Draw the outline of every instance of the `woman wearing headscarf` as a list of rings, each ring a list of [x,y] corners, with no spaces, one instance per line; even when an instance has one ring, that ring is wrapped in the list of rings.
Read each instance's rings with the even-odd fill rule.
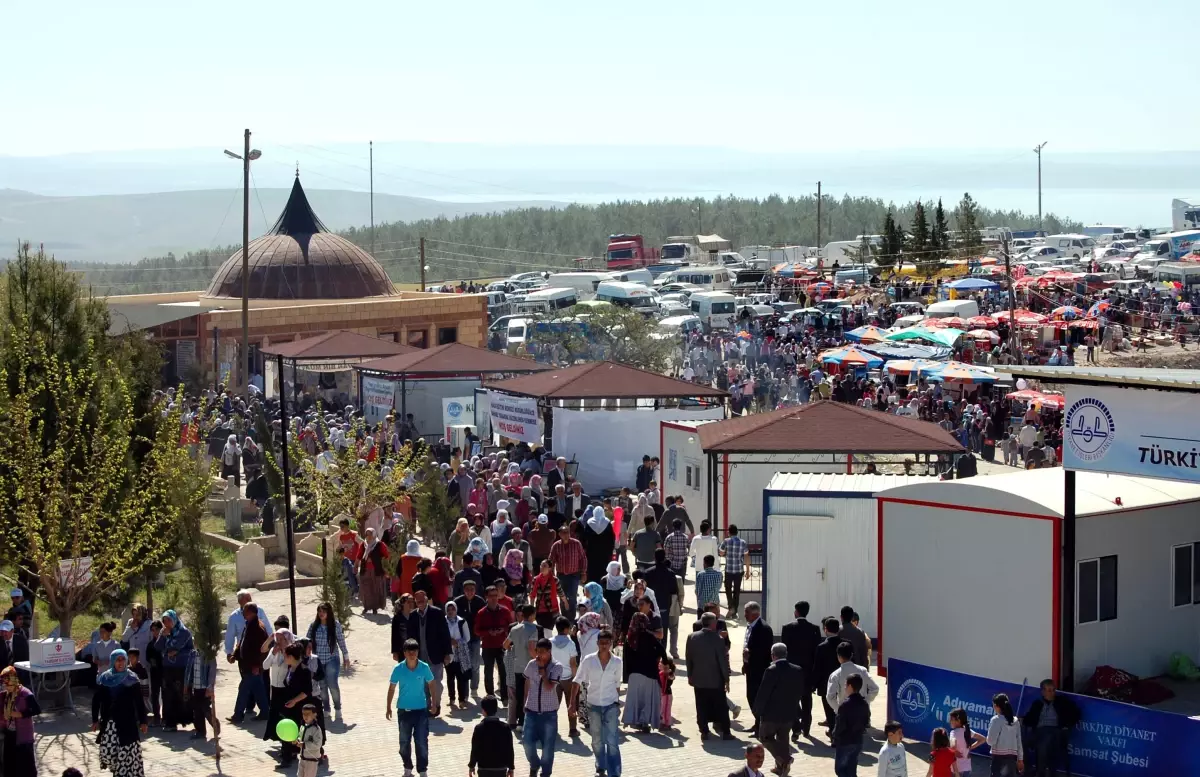
[[[527,593],[528,571],[524,563],[524,552],[517,549],[511,549],[505,556],[502,572],[507,584],[507,595],[516,602],[519,597],[523,597]]]
[[[580,662],[587,656],[597,652],[597,643],[600,632],[605,628],[601,617],[598,613],[589,610],[577,619],[577,638],[579,646],[579,657]],[[578,725],[584,730],[590,730],[590,723],[589,708],[587,704],[587,689],[585,684],[580,683],[578,694]]]
[[[484,479],[480,477],[475,479],[473,488],[468,493],[467,503],[478,506],[486,503],[488,495],[488,490],[485,484]]]
[[[519,470],[519,464],[515,463],[509,463],[506,474],[502,479],[502,483],[507,489],[514,490],[519,490],[522,485],[522,479]]]
[[[615,533],[611,523],[607,517],[602,506],[596,505],[591,508],[591,512],[584,525],[579,538],[584,546],[587,563],[587,580],[599,580],[605,573],[606,567],[612,559],[616,542]]]
[[[613,612],[605,596],[604,590],[599,583],[593,580],[585,584],[583,588],[584,593],[587,597],[588,611],[598,615],[606,628],[613,628]]]
[[[451,644],[452,661],[446,668],[447,679],[446,683],[449,693],[451,709],[455,706],[457,696],[459,709],[466,709],[472,664],[469,646],[471,635],[466,620],[459,616],[456,603],[450,600],[445,607],[445,612]]]
[[[530,477],[529,484],[532,496],[535,501],[537,511],[542,512],[545,502],[545,495],[542,484],[542,476],[539,474],[535,474]]]
[[[279,693],[282,699],[281,719],[289,719],[301,725],[302,708],[309,703],[313,703],[320,710],[321,702],[314,694],[314,685],[306,648],[298,642],[285,649],[284,658],[288,671],[284,686]],[[298,748],[294,742],[284,742],[282,750],[280,767],[289,767],[296,759]]]
[[[610,612],[612,629],[615,635],[623,635],[622,602],[622,597],[627,587],[627,577],[621,573],[620,563],[612,560],[607,567],[607,574],[599,581],[603,591],[603,595]]]
[[[392,590],[395,596],[414,593],[413,580],[420,570],[420,563],[424,558],[421,553],[419,540],[411,539],[406,544],[406,551],[400,558],[397,565],[396,574],[397,581]]]
[[[468,551],[472,538],[467,518],[459,518],[456,523],[456,528],[451,533],[448,539],[449,552],[453,571],[458,573],[463,567],[463,556]]]
[[[147,732],[146,709],[142,698],[139,679],[128,667],[128,654],[119,648],[111,656],[111,668],[97,677],[97,687],[92,704],[92,731],[99,731],[98,745],[100,768],[112,772],[115,777],[144,777],[139,735]],[[191,658],[189,648],[187,660]]]
[[[496,519],[490,525],[491,534],[492,552],[494,555],[499,554],[500,549],[510,537],[512,525],[508,520],[508,510],[502,508],[497,511]]]
[[[534,577],[531,586],[531,599],[536,607],[535,620],[541,631],[541,636],[549,637],[555,633],[555,624],[560,612],[560,597],[558,581],[553,572],[553,568],[549,560],[543,560],[540,565],[539,574]]]
[[[481,586],[483,590],[494,584],[497,579],[502,579],[505,577],[503,572],[494,564],[494,555],[489,551],[485,551],[482,557],[480,569]]]
[[[386,597],[384,560],[390,555],[387,546],[378,539],[374,529],[369,528],[365,531],[363,554],[360,562],[359,577],[360,596],[364,614],[368,612],[377,613],[386,607]]]
[[[449,600],[453,585],[454,575],[450,558],[443,554],[434,561],[432,569],[428,570],[428,575],[432,588],[431,598],[435,606],[443,608]]]
[[[633,508],[631,517],[627,516],[623,524],[623,532],[626,536],[626,546],[632,542],[632,534],[645,526],[644,519],[648,516],[656,518],[656,513],[646,493],[642,493],[637,496],[637,501]]]
[[[125,629],[121,637],[121,647],[126,649],[133,648],[137,649],[144,658],[147,654],[147,648],[151,639],[151,620],[148,609],[140,603],[133,603],[131,610],[131,617],[127,622]]]
[[[631,618],[622,657],[625,669],[629,674],[625,706],[622,717],[622,724],[636,728],[643,733],[650,733],[651,727],[659,725],[661,713],[661,690],[659,684],[659,662],[668,658],[662,644],[649,629],[650,621],[644,613],[636,612]]]
[[[488,516],[489,521],[495,519],[498,509],[500,509],[500,501],[506,498],[507,492],[502,483],[501,476],[497,474],[492,476],[488,484],[486,491],[487,495],[486,504],[481,503],[480,507],[486,511]]]
[[[230,434],[221,452],[221,478],[225,479],[231,476],[235,478],[235,484],[240,487],[241,483],[240,463],[242,452],[238,444],[236,434]]]
[[[275,730],[276,725],[282,716],[284,697],[283,692],[288,669],[284,659],[285,650],[296,641],[294,635],[288,628],[277,628],[264,646],[269,651],[263,662],[263,668],[267,673],[270,689],[270,699],[266,730],[263,735],[264,740],[278,740]]]
[[[167,610],[161,617],[163,628],[155,644],[162,658],[162,718],[165,731],[175,731],[177,726],[191,724],[192,716],[185,692],[184,676],[194,647],[192,634],[182,623],[174,610]]]
[[[471,554],[473,560],[482,563],[484,556],[490,552],[490,543],[483,538],[478,536],[473,536],[468,543],[466,552]]]
[[[40,714],[41,710],[36,698],[28,688],[23,687],[15,668],[10,666],[0,671],[0,728],[3,732],[3,777],[36,777],[37,773],[34,746],[34,717]]]
[[[516,504],[515,511],[515,525],[520,528],[527,529],[532,518],[537,515],[536,508],[536,504],[532,496],[532,492],[531,488],[527,486],[523,486],[520,490],[521,495]]]

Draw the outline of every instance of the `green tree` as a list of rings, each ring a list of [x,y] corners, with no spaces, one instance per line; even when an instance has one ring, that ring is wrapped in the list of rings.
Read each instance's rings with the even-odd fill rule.
[[[609,360],[654,372],[667,372],[677,346],[672,339],[664,336],[656,321],[632,309],[613,305],[604,305],[593,307],[571,307],[543,321],[544,325],[536,328],[531,339],[538,346],[551,349],[558,363],[572,364],[580,360]]]
[[[950,256],[951,243],[947,221],[941,198],[939,198],[934,213],[933,222],[931,226],[931,242],[934,254],[939,258],[944,258]]]
[[[437,548],[448,547],[449,536],[461,514],[459,510],[451,504],[447,489],[443,486],[440,469],[426,456],[426,463],[422,469],[422,477],[419,485],[412,497],[415,514],[419,523],[420,531],[427,544]]]
[[[897,226],[892,211],[889,209],[885,216],[884,222],[881,231],[882,241],[875,259],[877,265],[884,271],[888,270],[895,266],[903,249],[903,234]]]
[[[905,248],[907,253],[911,253],[915,262],[919,263],[925,259],[930,247],[930,234],[926,211],[922,203],[917,202],[912,216],[907,243]]]
[[[959,243],[962,248],[973,249],[982,245],[982,238],[980,232],[980,219],[981,215],[980,208],[967,191],[960,201],[955,212],[955,218],[959,234]]]

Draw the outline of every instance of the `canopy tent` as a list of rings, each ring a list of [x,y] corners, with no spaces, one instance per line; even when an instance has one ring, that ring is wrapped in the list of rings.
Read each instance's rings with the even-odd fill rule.
[[[263,356],[273,356],[277,358],[264,360],[264,392],[267,397],[279,396],[279,357],[283,357],[285,372],[283,378],[286,383],[286,367],[290,364],[290,382],[293,387],[299,385],[301,371],[305,374],[306,381],[311,378],[313,386],[322,386],[320,374],[346,372],[366,360],[372,360],[385,356],[413,352],[419,349],[389,340],[345,330],[336,330],[312,337],[288,342],[271,344],[262,349]],[[356,381],[334,378],[335,388],[356,396],[358,386]]]
[[[992,281],[975,277],[965,277],[946,284],[947,288],[963,291],[992,290],[1000,288],[998,284]]]
[[[997,378],[994,374],[983,370],[971,365],[959,362],[949,362],[927,377],[931,381],[971,385],[996,383]]]
[[[856,342],[879,342],[886,339],[888,331],[872,325],[867,325],[845,332],[844,336],[848,340]]]
[[[1007,399],[1023,401],[1050,408],[1060,410],[1065,406],[1065,397],[1061,394],[1056,394],[1038,391],[1031,389],[1023,389],[1004,395]]]
[[[949,328],[941,329],[933,329],[922,327],[913,327],[890,333],[887,338],[890,341],[923,340],[948,347],[952,347],[964,333],[963,330]]]
[[[911,375],[915,374],[927,376],[941,369],[944,365],[943,363],[924,359],[903,359],[886,362],[885,368],[888,372],[895,373],[905,373]]]
[[[845,367],[855,367],[864,366],[870,368],[875,368],[880,366],[884,363],[883,359],[868,352],[851,345],[824,351],[819,355],[819,359],[822,363],[839,365]]]
[[[487,384],[486,388],[517,396],[534,397],[545,400],[640,399],[723,399],[729,397],[728,392],[709,386],[693,383],[610,361],[579,364],[560,369],[541,368],[541,372]]]
[[[1080,307],[1069,306],[1061,306],[1056,308],[1051,311],[1051,318],[1055,320],[1065,320],[1067,321],[1084,316],[1084,312]]]
[[[967,326],[973,329],[991,329],[998,327],[998,322],[994,319],[988,316],[981,316],[969,317],[966,321]]]
[[[1000,339],[998,333],[985,329],[977,329],[966,332],[968,338],[978,341],[986,341],[994,344],[999,343]]]
[[[947,358],[952,352],[952,348],[935,345],[926,345],[911,341],[900,343],[886,341],[882,343],[863,343],[860,347],[864,350],[888,360],[895,359],[919,359],[938,360]]]

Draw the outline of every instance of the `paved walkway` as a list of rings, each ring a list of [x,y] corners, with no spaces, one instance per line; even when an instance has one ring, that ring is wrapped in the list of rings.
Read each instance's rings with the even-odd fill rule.
[[[382,615],[366,618],[357,615],[347,636],[354,669],[341,677],[345,720],[330,724],[327,748],[329,763],[319,774],[343,777],[397,777],[402,773],[396,723],[385,720],[387,681],[391,668],[389,620]],[[733,726],[739,742],[700,741],[695,721],[695,704],[681,666],[674,690],[675,732],[668,735],[623,733],[621,748],[627,777],[723,777],[738,768],[751,719],[745,710]],[[189,738],[191,729],[168,735],[152,729],[142,748],[148,776],[229,774],[237,777],[276,774],[272,748],[261,739],[265,723],[234,726],[223,722],[221,743],[223,751],[218,772],[211,740],[198,747]],[[81,689],[78,719],[66,712],[39,719],[37,751],[41,774],[58,776],[66,766],[79,766],[89,777],[100,775],[95,735],[89,732],[90,715],[89,694]],[[477,706],[446,714],[444,703],[443,718],[431,723],[429,775],[466,775],[472,727],[479,715]],[[553,768],[556,775],[588,777],[595,773],[588,735],[580,739],[561,739]],[[801,742],[792,773],[801,777],[832,777],[832,751],[825,739]],[[873,706],[871,739],[860,762],[860,774],[874,776],[886,713],[886,682],[876,678],[885,690]],[[221,719],[230,716],[238,679],[236,667],[221,660],[216,705]],[[290,609],[287,589],[255,595],[272,619]],[[304,629],[314,613],[319,588],[300,588],[297,593],[299,621]],[[731,696],[745,707],[744,677],[734,674]],[[910,752],[910,775],[924,775],[927,764]],[[516,750],[517,776],[529,773],[519,743]],[[735,648],[742,643],[742,628],[734,628],[730,634]],[[567,733],[566,713],[560,713],[560,738]],[[909,748],[923,753],[927,748],[918,744]],[[977,764],[975,773],[983,773],[986,763]],[[691,610],[683,616],[690,628]],[[735,673],[741,657],[733,657]],[[820,713],[819,700],[814,699],[815,710]],[[825,731],[814,725],[814,733]]]

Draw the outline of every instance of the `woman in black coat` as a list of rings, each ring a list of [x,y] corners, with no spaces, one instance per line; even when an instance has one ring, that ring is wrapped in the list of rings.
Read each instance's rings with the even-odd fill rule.
[[[280,717],[292,720],[302,727],[302,709],[305,704],[312,702],[320,704],[313,695],[313,683],[312,674],[308,666],[305,647],[299,644],[292,644],[285,650],[285,660],[289,669],[285,684],[281,694],[284,699]],[[293,741],[283,743],[280,766],[288,766],[295,762],[299,750]]]
[[[616,539],[613,526],[606,516],[603,507],[597,505],[592,508],[590,516],[581,521],[581,529],[579,537],[584,547],[587,561],[587,581],[598,581],[605,576],[608,564],[612,560]],[[569,603],[574,606],[575,602]]]
[[[101,769],[111,771],[114,777],[144,777],[139,735],[147,732],[146,708],[142,696],[139,678],[128,669],[128,657],[125,650],[117,649],[110,654],[111,668],[97,677],[97,687],[92,704],[92,731],[99,731],[99,757]]]

